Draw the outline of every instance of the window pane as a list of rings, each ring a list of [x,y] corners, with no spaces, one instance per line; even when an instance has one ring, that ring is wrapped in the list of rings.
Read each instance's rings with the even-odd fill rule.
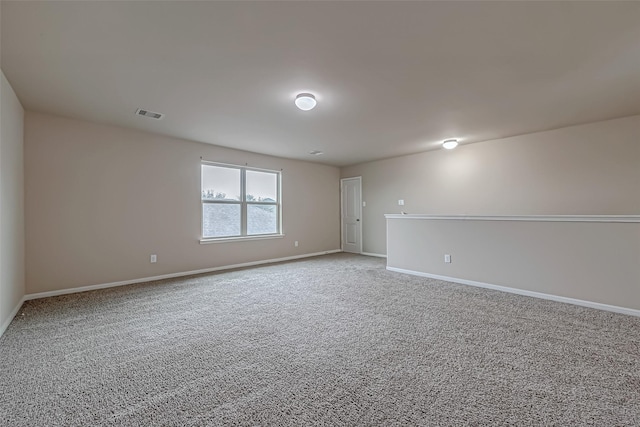
[[[241,204],[203,203],[203,237],[218,237],[237,236],[241,234]]]
[[[213,166],[209,165],[202,165],[202,199],[207,200],[230,200],[239,201],[241,194],[241,170],[233,168]]]
[[[246,170],[246,187],[247,201],[256,201],[277,202],[277,174],[275,173]]]
[[[257,205],[247,204],[247,235],[266,234],[278,233],[277,214],[277,207],[274,205]]]

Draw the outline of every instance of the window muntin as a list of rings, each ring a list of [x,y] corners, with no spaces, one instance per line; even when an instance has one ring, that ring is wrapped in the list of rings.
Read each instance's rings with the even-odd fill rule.
[[[202,240],[208,240],[277,235],[281,235],[281,223],[280,186],[281,172],[203,162],[202,167],[201,193],[202,197]]]

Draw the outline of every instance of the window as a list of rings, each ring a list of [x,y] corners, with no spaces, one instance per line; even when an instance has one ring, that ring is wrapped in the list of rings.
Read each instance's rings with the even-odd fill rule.
[[[208,240],[281,235],[280,185],[281,177],[281,172],[203,162],[201,178],[202,222],[202,240]]]

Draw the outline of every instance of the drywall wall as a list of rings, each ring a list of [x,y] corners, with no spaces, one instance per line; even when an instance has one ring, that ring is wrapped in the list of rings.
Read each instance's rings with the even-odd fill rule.
[[[413,214],[523,215],[590,214],[599,215],[640,214],[640,115],[624,118],[460,146],[453,150],[439,150],[356,165],[342,168],[341,177],[362,176],[363,190],[363,247],[364,252],[386,254],[386,226],[384,214],[406,212]],[[398,206],[397,199],[404,199],[405,206]]]
[[[25,120],[26,282],[28,294],[122,281],[339,249],[339,169],[330,166],[266,156],[126,129],[27,111]],[[199,244],[201,230],[200,179],[201,157],[206,160],[278,170],[282,169],[283,238],[206,244]],[[154,265],[149,262],[150,254],[157,254],[159,260]]]
[[[551,221],[544,217],[540,220],[431,219],[406,215],[388,219],[388,267],[432,275],[477,282],[632,309],[640,311],[640,216],[629,219],[636,222],[619,222]],[[445,263],[444,254],[451,255],[451,263]]]
[[[23,135],[24,111],[21,104],[8,81],[2,72],[0,86],[0,336],[21,304],[25,291],[24,245],[25,236],[24,215],[24,186]]]

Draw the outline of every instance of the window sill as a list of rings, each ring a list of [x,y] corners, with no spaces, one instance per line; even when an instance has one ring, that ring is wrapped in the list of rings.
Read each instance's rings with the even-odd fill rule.
[[[245,241],[259,240],[276,239],[280,239],[286,236],[283,234],[271,234],[269,235],[243,236],[232,237],[218,238],[203,238],[199,240],[199,244],[209,244],[230,242]]]

